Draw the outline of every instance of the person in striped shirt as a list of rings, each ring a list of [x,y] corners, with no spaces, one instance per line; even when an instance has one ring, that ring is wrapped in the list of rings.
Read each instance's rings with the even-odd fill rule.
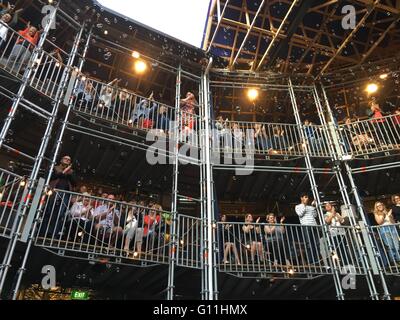
[[[319,239],[318,230],[314,226],[318,225],[316,218],[317,216],[317,211],[315,207],[315,200],[310,207],[309,203],[310,199],[307,193],[303,193],[301,196],[301,203],[295,207],[296,214],[299,216],[301,226],[304,244],[306,251],[306,264],[314,264],[318,262],[319,257],[318,253],[319,251],[318,247]]]

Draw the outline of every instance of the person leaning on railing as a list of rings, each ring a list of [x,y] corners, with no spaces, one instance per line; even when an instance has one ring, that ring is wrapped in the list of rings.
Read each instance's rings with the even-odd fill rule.
[[[387,210],[386,206],[381,202],[375,202],[374,210],[374,214],[376,222],[379,226],[378,230],[382,240],[389,252],[389,257],[391,262],[400,266],[400,254],[399,235],[396,229],[395,222],[392,210]]]
[[[13,48],[9,58],[9,62],[16,63],[23,65],[27,64],[32,52],[33,48],[37,45],[40,35],[43,31],[43,29],[39,30],[28,22],[26,27],[24,30],[20,30],[18,33],[21,37],[18,38]]]
[[[17,23],[18,22],[19,14],[23,9],[15,10],[14,6],[11,6],[9,2],[7,6],[7,7],[0,12],[0,50],[6,42],[7,41],[8,33],[9,28],[13,28]]]
[[[149,118],[149,114],[150,108],[155,107],[156,103],[154,99],[154,93],[152,92],[149,97],[150,98],[145,98],[141,100],[138,104],[136,104],[131,116],[130,123],[130,124],[134,125],[136,124],[139,128],[146,129],[151,129],[153,126],[153,121]]]

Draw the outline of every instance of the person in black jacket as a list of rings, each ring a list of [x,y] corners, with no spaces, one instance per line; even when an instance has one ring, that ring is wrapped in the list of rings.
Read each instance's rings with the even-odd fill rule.
[[[76,184],[74,174],[72,167],[72,160],[70,156],[64,156],[58,166],[55,166],[51,176],[50,187],[55,190],[49,198],[47,204],[40,230],[40,236],[50,238],[61,236],[66,213],[70,206],[70,202],[71,194],[68,192],[72,191]]]
[[[400,223],[400,195],[398,194],[392,196],[392,204],[393,202],[392,210],[392,214],[394,218],[395,222],[396,223]]]

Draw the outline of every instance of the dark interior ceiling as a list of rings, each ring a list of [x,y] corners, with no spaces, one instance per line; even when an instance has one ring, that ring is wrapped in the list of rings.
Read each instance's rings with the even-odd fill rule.
[[[399,0],[373,1],[368,0],[342,1],[302,0],[297,3],[287,18],[280,33],[278,31],[293,1],[283,0],[272,0],[268,1],[254,0],[225,0],[214,3],[209,21],[208,35],[203,47],[218,55],[222,56],[226,62],[227,68],[234,70],[273,70],[279,72],[309,73],[316,76],[323,70],[328,73],[340,67],[357,65],[374,59],[397,55],[400,42],[399,16],[400,12]],[[342,26],[342,8],[347,5],[354,6],[357,16],[355,29],[345,30]],[[258,69],[261,58],[274,38],[276,39],[264,63]],[[233,65],[234,57],[238,55],[237,64]],[[226,6],[223,16],[218,13]],[[219,17],[221,19],[218,29],[216,29]],[[262,3],[263,5],[257,16],[256,15]],[[212,44],[213,35],[217,31]],[[247,41],[243,42],[247,33]]]

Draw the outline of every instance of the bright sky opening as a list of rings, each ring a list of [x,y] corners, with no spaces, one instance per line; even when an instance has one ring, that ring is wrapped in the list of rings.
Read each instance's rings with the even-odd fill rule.
[[[201,47],[202,40],[206,22],[210,0],[118,0],[99,0],[99,3],[108,8],[145,25],[197,47]]]

